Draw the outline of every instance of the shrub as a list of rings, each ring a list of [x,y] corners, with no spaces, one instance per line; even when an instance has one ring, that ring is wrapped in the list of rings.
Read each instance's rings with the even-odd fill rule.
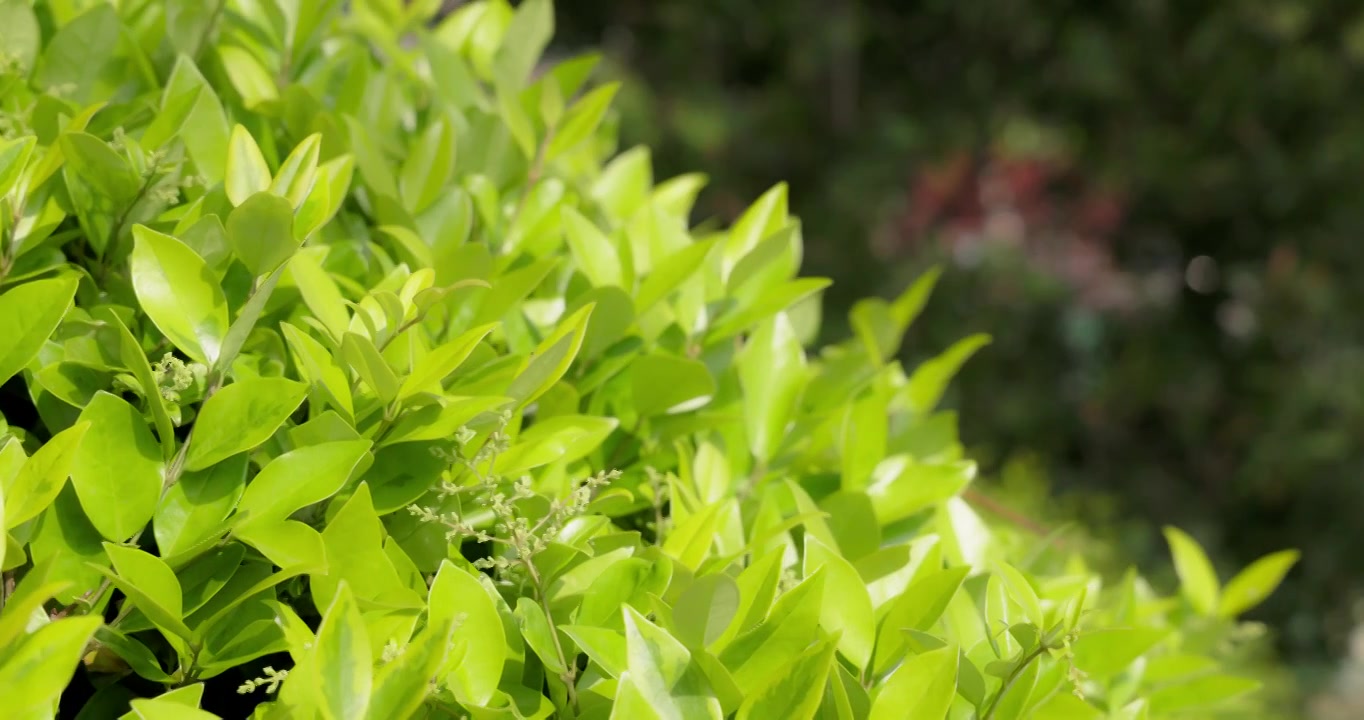
[[[1195,541],[1169,528],[1181,593],[1163,597],[1134,572],[1105,580],[1075,547],[986,524],[963,497],[975,474],[939,401],[952,375],[987,339],[973,335],[909,372],[891,359],[937,279],[927,274],[894,301],[867,300],[852,311],[853,338],[810,355],[823,279],[798,278],[802,236],[779,185],[724,231],[688,227],[699,174],[654,183],[646,148],[612,156],[611,85],[586,88],[595,57],[579,57],[532,76],[553,28],[549,2],[474,2],[427,30],[436,2],[224,2],[0,3],[6,61],[0,203],[0,381],[4,386],[0,465],[4,526],[0,669],[8,717],[256,717],[260,718],[549,717],[1128,718],[1257,713],[1256,680],[1236,675],[1246,628],[1234,619],[1267,595],[1297,559],[1292,551],[1269,556],[1222,587]]]

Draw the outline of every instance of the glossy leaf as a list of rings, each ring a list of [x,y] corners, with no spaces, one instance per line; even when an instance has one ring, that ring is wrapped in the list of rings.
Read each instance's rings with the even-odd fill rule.
[[[80,421],[91,423],[74,456],[70,471],[72,483],[88,518],[106,539],[121,542],[139,532],[153,516],[165,481],[165,468],[159,445],[140,413],[132,406],[115,395],[100,391],[81,412]]]
[[[182,351],[198,362],[212,365],[216,360],[228,328],[227,304],[220,286],[199,255],[175,238],[139,225],[133,228],[135,243],[130,262],[133,286],[142,309],[163,334]]]
[[[1182,592],[1197,611],[1203,614],[1211,614],[1218,608],[1220,591],[1219,584],[1214,568],[1204,551],[1190,536],[1176,528],[1166,526],[1164,533],[1172,553],[1176,570],[1180,579]]]
[[[4,383],[28,365],[38,353],[42,345],[57,327],[70,307],[77,288],[77,278],[72,275],[22,284],[0,294],[0,336],[6,339],[0,350],[0,385]]]
[[[250,450],[267,440],[301,404],[308,388],[300,383],[280,378],[254,378],[233,383],[222,388],[204,403],[191,438],[185,464],[186,469],[192,471],[203,470],[233,455]]]

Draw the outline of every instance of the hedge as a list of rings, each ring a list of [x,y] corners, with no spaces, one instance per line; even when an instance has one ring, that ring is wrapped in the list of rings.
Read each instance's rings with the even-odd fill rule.
[[[593,55],[538,68],[554,27],[549,0],[473,2],[433,24],[440,2],[298,0],[6,2],[0,3],[4,136],[0,149],[0,493],[4,522],[0,671],[7,717],[256,718],[1131,718],[1264,716],[1256,680],[1244,674],[1242,613],[1267,597],[1298,558],[1292,550],[1269,555],[1223,585],[1192,538],[1167,527],[1181,588],[1164,596],[1133,571],[1112,579],[1090,569],[1076,544],[987,523],[966,499],[976,468],[958,443],[955,414],[938,406],[953,373],[989,339],[973,334],[915,369],[892,359],[938,277],[929,272],[896,298],[858,304],[847,341],[811,351],[825,279],[800,277],[802,234],[779,184],[726,229],[688,226],[701,174],[654,181],[647,147],[617,153],[610,107],[615,85],[592,85]]]

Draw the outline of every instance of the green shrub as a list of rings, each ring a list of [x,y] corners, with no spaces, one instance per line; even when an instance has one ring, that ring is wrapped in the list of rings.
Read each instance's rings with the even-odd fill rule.
[[[962,497],[975,474],[939,401],[952,375],[987,339],[973,335],[911,372],[890,361],[937,279],[927,274],[894,302],[866,301],[852,312],[853,339],[807,356],[825,280],[799,278],[801,231],[778,185],[725,231],[688,228],[698,174],[654,183],[646,148],[612,156],[609,86],[586,88],[595,58],[574,58],[532,78],[554,24],[548,1],[472,3],[428,31],[437,2],[218,2],[28,2],[0,1],[5,139],[0,147],[0,403],[0,485],[4,522],[0,671],[7,717],[117,717],[402,718],[406,717],[1101,718],[1259,715],[1255,679],[1238,676],[1246,627],[1234,619],[1271,592],[1297,557],[1273,554],[1222,587],[1196,542],[1168,529],[1182,592],[1163,597],[1133,572],[1107,580],[1087,567],[1079,549],[987,524]]]

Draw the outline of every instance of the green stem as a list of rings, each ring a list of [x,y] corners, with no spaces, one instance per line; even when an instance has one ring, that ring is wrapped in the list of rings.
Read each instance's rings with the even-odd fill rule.
[[[981,720],[991,720],[1000,702],[1029,665],[1047,650],[1046,645],[1040,644],[1037,648],[1023,658],[1011,672],[997,693],[986,708],[984,713],[980,716]]]
[[[531,558],[527,557],[524,562],[532,581],[538,599],[544,612],[559,663],[565,670],[561,678],[566,687],[570,709],[576,714],[577,700],[575,685],[576,681],[576,663],[570,663],[567,658],[558,635],[558,630],[552,614],[542,580]]]

